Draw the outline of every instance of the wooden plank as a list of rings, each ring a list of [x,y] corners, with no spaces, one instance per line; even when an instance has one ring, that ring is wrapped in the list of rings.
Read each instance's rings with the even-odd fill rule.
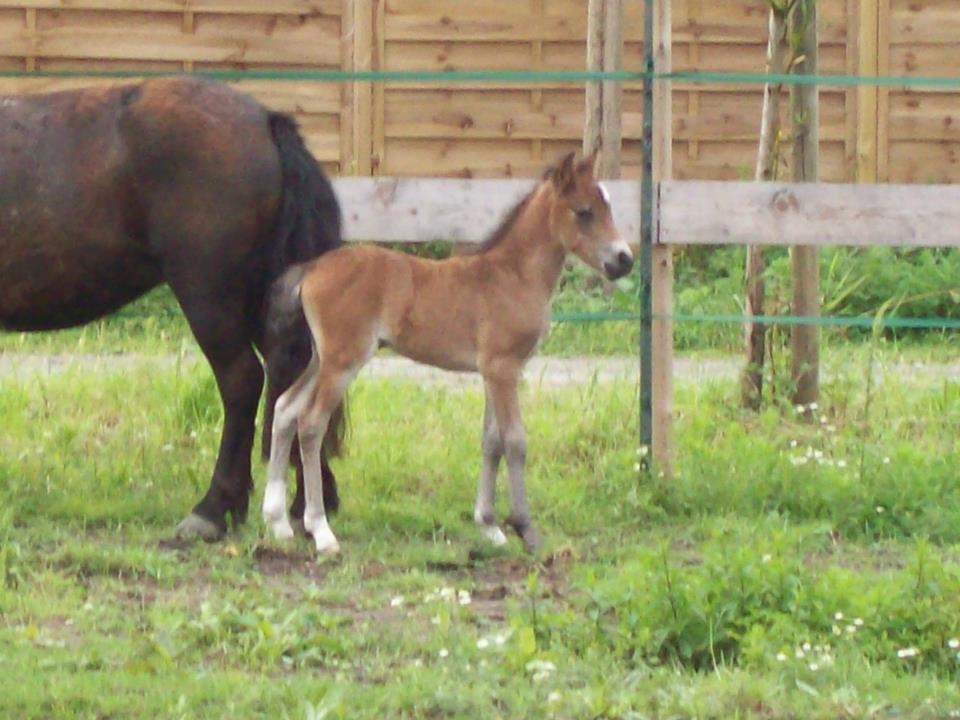
[[[385,83],[372,83],[371,131],[371,174],[377,175],[382,172],[386,154],[385,123]],[[386,0],[370,0],[373,6],[372,11],[373,28],[372,33],[372,54],[371,69],[381,70],[396,69],[389,65],[387,60],[384,27],[386,8]]]
[[[668,244],[721,245],[730,244],[868,246],[873,245],[947,247],[960,247],[960,186],[914,185],[875,185],[835,183],[770,183],[691,181],[668,181],[660,185],[660,242]]]
[[[368,175],[372,172],[373,88],[372,83],[354,83],[352,89],[352,125],[341,126],[341,134],[352,135],[353,165],[351,172],[362,175]],[[372,3],[368,0],[350,0],[353,5],[353,16],[352,20],[353,42],[352,66],[358,70],[370,70],[373,66],[373,36],[374,24]]]
[[[857,88],[857,178],[862,182],[876,182],[878,161],[877,136],[877,87],[864,85]],[[858,48],[858,74],[865,76],[877,75],[878,58],[877,52],[878,30],[878,0],[861,0],[859,9]]]
[[[344,218],[344,237],[349,240],[368,240],[390,242],[418,242],[445,241],[470,243],[483,241],[496,227],[504,215],[535,186],[537,180],[469,180],[430,178],[375,178],[341,177],[333,180]],[[622,236],[628,238],[637,237],[639,230],[639,198],[636,181],[610,181],[604,184],[610,192],[615,222]]]
[[[25,56],[33,52],[37,57],[87,59],[100,58],[118,60],[149,60],[248,63],[302,64],[338,67],[340,62],[339,40],[335,38],[330,41],[320,38],[309,40],[255,36],[206,36],[127,31],[122,29],[93,31],[70,28],[59,28],[55,30],[23,34],[6,38],[0,48],[0,54],[7,56]]]
[[[79,10],[144,11],[182,13],[188,11],[199,13],[274,15],[285,14],[303,16],[340,16],[342,0],[273,0],[267,5],[261,0],[137,0],[133,2],[129,0],[0,0],[0,8],[29,8],[47,10]]]

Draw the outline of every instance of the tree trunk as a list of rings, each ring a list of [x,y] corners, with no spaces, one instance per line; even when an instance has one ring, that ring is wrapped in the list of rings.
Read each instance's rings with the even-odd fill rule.
[[[770,181],[775,179],[775,171],[779,130],[781,83],[767,83],[764,89],[759,145],[755,173],[755,181]],[[745,348],[746,364],[741,375],[741,403],[746,408],[758,411],[761,403],[765,361],[766,325],[747,321],[745,328]],[[747,250],[745,287],[746,291],[745,311],[748,316],[763,315],[765,290],[762,274],[765,268],[762,246],[749,246]],[[769,12],[767,58],[767,73],[784,74],[787,54],[786,32],[787,24],[786,11],[772,7]]]
[[[819,133],[818,90],[816,85],[793,85],[791,91],[791,112],[794,124],[793,164],[792,171],[794,182],[814,182],[818,180],[818,155]],[[792,377],[795,388],[793,402],[806,408],[817,401],[819,392],[819,327],[810,325],[793,325],[791,335]],[[819,279],[818,248],[814,246],[796,246],[791,249],[791,263],[793,280],[793,314],[803,316],[819,316]],[[815,0],[799,0],[791,13],[792,33],[801,39],[794,71],[799,74],[815,74],[817,70],[817,17]]]

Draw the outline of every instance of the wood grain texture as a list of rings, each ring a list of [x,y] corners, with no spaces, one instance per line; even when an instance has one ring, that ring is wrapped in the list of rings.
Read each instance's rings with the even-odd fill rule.
[[[533,188],[536,181],[528,179],[453,179],[447,178],[341,177],[334,180],[335,189],[342,205],[345,239],[391,242],[427,242],[439,240],[468,243],[481,242],[492,232],[505,214]],[[605,183],[611,195],[615,223],[621,235],[627,239],[637,237],[639,232],[639,194],[636,181],[610,181]]]
[[[960,246],[960,187],[929,185],[886,185],[674,181],[662,183],[660,191],[660,242],[671,244],[724,244],[886,246]]]

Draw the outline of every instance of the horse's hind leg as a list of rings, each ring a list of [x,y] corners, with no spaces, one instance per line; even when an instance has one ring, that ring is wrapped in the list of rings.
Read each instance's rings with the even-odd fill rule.
[[[264,520],[276,538],[281,539],[292,537],[293,531],[287,515],[286,504],[286,480],[291,450],[297,430],[297,419],[310,402],[316,381],[317,364],[315,356],[304,372],[284,394],[277,400],[273,414],[271,448],[267,479],[262,508]]]
[[[297,454],[296,471],[296,488],[295,495],[290,507],[291,524],[295,532],[302,533],[306,532],[303,519],[305,510],[305,497],[303,467],[299,455],[299,446],[293,450]],[[337,513],[340,503],[335,477],[328,460],[326,451],[321,449],[320,458],[320,463],[323,486],[323,495],[325,511],[328,515]]]
[[[178,537],[201,537],[207,540],[219,539],[227,531],[226,514],[231,514],[235,523],[245,520],[252,486],[251,456],[259,398],[263,385],[263,369],[253,349],[251,334],[243,315],[246,299],[230,288],[210,281],[209,277],[197,278],[186,272],[168,274],[168,281],[181,306],[195,336],[214,373],[224,408],[224,422],[218,455],[209,489],[190,515],[176,528]]]

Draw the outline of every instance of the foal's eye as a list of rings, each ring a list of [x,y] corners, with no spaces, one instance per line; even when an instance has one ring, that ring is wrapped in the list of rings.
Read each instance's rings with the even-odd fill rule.
[[[592,208],[586,207],[588,208],[582,208],[575,210],[575,214],[578,222],[581,224],[588,224],[593,221],[594,214]]]

